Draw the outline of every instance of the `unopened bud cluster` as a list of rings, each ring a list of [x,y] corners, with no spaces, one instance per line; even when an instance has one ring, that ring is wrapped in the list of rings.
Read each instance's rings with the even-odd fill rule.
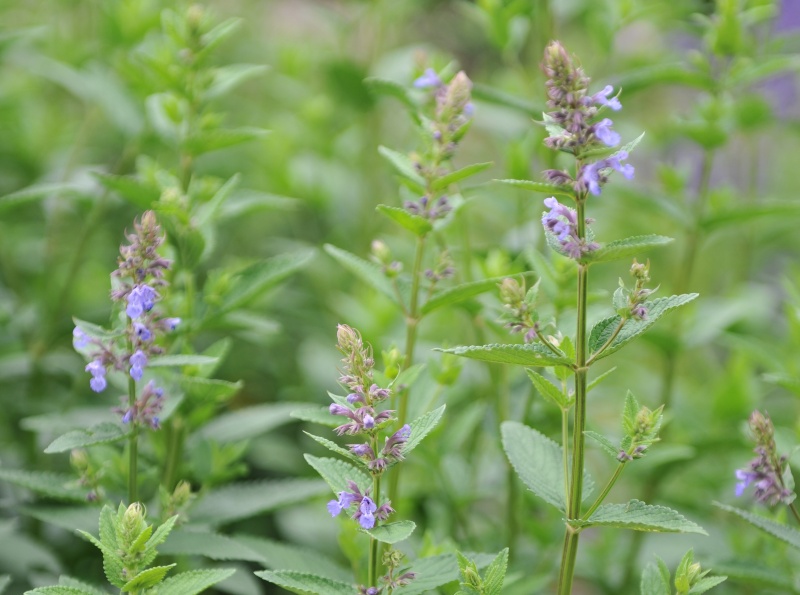
[[[785,485],[784,476],[788,462],[786,455],[778,455],[774,435],[774,427],[769,417],[756,410],[750,415],[749,426],[756,443],[754,451],[757,455],[746,468],[736,470],[735,474],[738,481],[735,491],[737,496],[741,496],[749,485],[755,486],[755,497],[757,501],[771,506],[779,503],[790,504],[797,495]]]
[[[499,284],[500,298],[503,304],[505,327],[510,329],[510,333],[522,333],[525,343],[534,342],[539,336],[540,327],[538,313],[536,309],[536,301],[538,293],[538,283],[526,290],[525,280],[521,277],[519,281],[514,278],[506,278]]]

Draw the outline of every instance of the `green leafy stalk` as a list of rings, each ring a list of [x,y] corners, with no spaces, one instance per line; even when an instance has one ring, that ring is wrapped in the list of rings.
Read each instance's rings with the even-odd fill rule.
[[[128,487],[129,505],[138,501],[138,423],[135,415],[131,421],[131,432],[129,438],[129,462]],[[136,382],[129,374],[128,381],[128,404],[129,410],[133,410],[136,402]],[[133,354],[133,344],[130,338],[128,340],[128,352]],[[128,324],[132,325],[132,320],[128,317]]]

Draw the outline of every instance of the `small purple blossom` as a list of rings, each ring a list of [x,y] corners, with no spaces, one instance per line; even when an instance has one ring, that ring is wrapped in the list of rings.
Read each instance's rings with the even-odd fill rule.
[[[369,429],[373,429],[375,426],[375,420],[372,415],[368,414],[366,414],[363,419],[363,424],[364,428]]]
[[[358,513],[357,512],[359,524],[365,529],[372,529],[375,524],[375,516],[374,514],[377,509],[377,506],[372,499],[367,496],[364,496],[360,503]]]
[[[334,415],[336,415],[352,417],[352,410],[344,406],[337,403],[332,403],[329,407],[329,412]]]
[[[161,323],[164,328],[169,331],[172,331],[176,330],[177,326],[182,322],[181,318],[177,317],[173,317],[169,318],[161,319]]]
[[[85,347],[89,344],[90,338],[83,330],[76,326],[73,331],[73,346],[77,349],[81,349]]]
[[[638,304],[638,305],[634,307],[631,311],[633,317],[639,320],[647,320],[648,316],[648,312],[646,307],[642,304]]]
[[[360,492],[356,493],[345,491],[338,492],[338,500],[332,500],[328,502],[327,507],[329,513],[335,517],[350,506],[353,502],[361,499],[361,495]]]
[[[382,454],[385,456],[391,457],[397,460],[403,460],[402,451],[402,447],[406,442],[410,436],[411,432],[411,428],[409,424],[405,424],[391,436],[386,439],[386,442],[382,450]]]
[[[426,68],[423,74],[414,81],[413,86],[417,88],[422,88],[441,87],[443,83],[433,68]]]
[[[587,98],[587,104],[593,104],[608,107],[614,111],[619,111],[622,107],[617,97],[608,98],[613,92],[613,88],[611,85],[607,85],[603,90]]]
[[[92,390],[99,393],[103,391],[107,386],[107,382],[105,377],[106,373],[106,367],[100,359],[96,359],[85,366],[85,371],[91,373],[93,377],[90,381],[90,386]]]
[[[365,402],[364,397],[364,395],[360,393],[351,393],[347,395],[346,399],[349,403],[354,404],[358,402]]]
[[[623,150],[614,155],[596,162],[585,165],[582,169],[579,178],[582,185],[592,194],[597,195],[601,194],[601,185],[608,181],[608,170],[614,170],[620,172],[627,179],[632,179],[634,175],[634,167],[630,164],[621,164],[621,161],[628,159],[628,152]]]
[[[133,354],[132,354],[129,361],[131,365],[130,374],[133,379],[137,381],[141,380],[143,373],[143,367],[147,364],[148,358],[142,350],[138,350]]]
[[[151,310],[154,306],[157,295],[156,291],[151,286],[144,284],[133,286],[127,297],[128,304],[126,308],[126,314],[132,319],[139,318],[143,313]]]
[[[543,203],[551,210],[543,214],[542,223],[546,230],[556,236],[565,254],[571,258],[578,260],[586,253],[600,248],[598,244],[579,237],[578,228],[577,213],[572,209],[561,204],[553,197],[548,197]]]
[[[374,451],[369,444],[363,443],[365,444],[353,444],[349,445],[350,451],[358,456],[365,457],[370,459],[374,459],[375,455]]]
[[[754,496],[758,502],[772,506],[781,502],[790,503],[794,497],[793,491],[785,487],[781,475],[786,461],[786,457],[775,458],[765,446],[758,446],[755,450],[758,456],[752,460],[747,468],[736,470],[735,475],[738,482],[735,489],[735,493],[737,497],[742,495],[747,487],[751,485],[755,486]]]
[[[611,129],[613,121],[608,118],[606,118],[593,125],[592,130],[596,138],[608,146],[612,147],[617,145],[621,140],[620,135]]]
[[[145,324],[136,321],[133,325],[134,332],[138,339],[142,341],[149,341],[152,337],[152,333]]]

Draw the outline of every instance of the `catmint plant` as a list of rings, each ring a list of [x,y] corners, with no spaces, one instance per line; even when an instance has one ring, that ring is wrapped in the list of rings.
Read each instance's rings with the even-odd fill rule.
[[[256,574],[263,579],[285,587],[298,586],[313,593],[348,592],[369,595],[390,594],[414,580],[416,573],[403,563],[404,554],[391,546],[411,536],[416,526],[414,522],[407,520],[388,521],[395,511],[385,493],[384,474],[403,460],[439,422],[444,411],[444,405],[409,424],[400,424],[395,410],[385,408],[391,401],[394,383],[381,387],[376,381],[375,361],[371,347],[363,341],[361,334],[350,326],[339,324],[337,331],[337,348],[343,356],[339,384],[348,391],[346,396],[329,394],[332,401],[328,412],[337,419],[334,433],[349,440],[345,448],[326,438],[308,434],[315,440],[332,451],[345,457],[347,461],[306,455],[306,460],[329,484],[336,497],[326,504],[331,517],[348,516],[369,538],[367,584],[361,584],[355,589],[323,576],[303,575],[289,571],[264,571]],[[441,584],[450,581],[445,577]]]
[[[120,414],[122,423],[128,427],[129,457],[128,495],[130,503],[138,501],[138,439],[141,428],[160,429],[160,416],[164,401],[164,390],[156,384],[155,378],[143,383],[145,368],[152,358],[163,354],[164,350],[159,344],[159,336],[175,329],[180,322],[179,318],[162,316],[156,305],[168,283],[164,277],[171,263],[159,254],[159,249],[164,240],[164,236],[153,211],[146,211],[134,225],[134,232],[127,235],[128,243],[121,246],[118,267],[112,274],[113,284],[111,299],[120,311],[119,322],[109,333],[79,320],[73,332],[73,345],[92,360],[84,368],[91,376],[89,384],[93,392],[104,392],[108,386],[107,375],[110,371],[124,373],[127,377],[127,395],[121,398],[121,405],[114,410]]]
[[[626,466],[640,460],[657,440],[662,421],[662,407],[652,410],[640,404],[630,391],[624,401],[622,421],[623,437],[618,443],[589,430],[588,393],[601,378],[588,381],[592,365],[615,352],[649,328],[668,311],[692,301],[697,293],[651,299],[649,265],[634,261],[630,271],[634,281],[632,289],[621,281],[612,301],[615,314],[599,321],[589,330],[587,302],[590,266],[639,254],[671,241],[663,236],[645,235],[604,243],[595,238],[587,212],[594,201],[605,199],[605,188],[616,175],[631,180],[635,169],[627,160],[640,139],[623,146],[609,116],[623,109],[618,92],[608,85],[593,93],[590,79],[557,41],[547,46],[542,67],[547,77],[548,108],[541,121],[548,131],[546,146],[570,157],[568,167],[544,171],[545,183],[529,183],[533,189],[553,195],[545,199],[542,220],[546,242],[556,253],[573,262],[577,281],[575,334],[571,336],[558,327],[558,320],[541,321],[538,312],[538,284],[526,289],[524,284],[511,278],[500,284],[507,328],[524,336],[524,344],[459,347],[445,351],[486,361],[524,365],[537,391],[562,411],[561,446],[524,424],[506,420],[502,426],[503,444],[509,459],[524,483],[540,498],[559,509],[565,517],[565,535],[557,591],[563,595],[572,593],[580,533],[589,526],[610,526],[637,530],[705,533],[702,529],[673,510],[632,500],[626,504],[603,503]],[[586,436],[593,438],[618,464],[596,498],[591,495],[592,483],[585,465]],[[560,386],[532,368],[552,367]]]

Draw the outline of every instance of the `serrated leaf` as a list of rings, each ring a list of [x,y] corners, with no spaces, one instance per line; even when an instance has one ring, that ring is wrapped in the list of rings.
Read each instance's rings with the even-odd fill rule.
[[[78,580],[71,577],[63,575],[59,577],[59,586],[72,587],[81,589],[90,595],[107,595],[106,591],[93,585]]]
[[[613,241],[603,245],[597,250],[586,254],[584,260],[590,263],[604,262],[627,258],[638,255],[649,250],[665,245],[673,241],[673,238],[651,234],[649,235],[635,236]]]
[[[222,581],[234,574],[235,570],[231,569],[216,568],[218,569],[200,570],[190,571],[181,573],[168,578],[159,585],[158,595],[195,595]]]
[[[794,548],[800,549],[800,531],[790,526],[782,524],[759,515],[754,514],[744,510],[717,502],[713,504],[721,509],[732,513],[745,520],[752,525],[773,536],[785,542]]]
[[[416,574],[416,578],[409,584],[394,591],[392,595],[416,595],[433,593],[438,587],[459,579],[459,568],[456,558],[452,553],[418,559],[411,563],[410,570]],[[474,561],[479,568],[485,568],[496,556],[492,554],[481,554],[465,553],[466,557]]]
[[[84,590],[85,589],[66,586],[49,586],[47,587],[41,587],[25,592],[25,595],[95,595],[96,592]]]
[[[155,556],[155,548],[163,543],[168,538],[178,519],[178,515],[174,515],[158,526],[148,539],[145,547],[146,553],[142,560],[145,560],[144,564],[150,563]]]
[[[727,576],[709,576],[701,579],[694,584],[688,592],[689,595],[698,595],[706,592],[716,586],[727,580]]]
[[[35,492],[44,496],[60,500],[86,502],[86,491],[77,486],[75,477],[71,475],[45,472],[31,472],[19,470],[0,468],[0,479]]]
[[[330,440],[307,432],[303,432],[308,436],[323,446],[334,452],[343,456],[358,465],[362,465],[363,461],[362,459],[349,450],[342,447]]]
[[[220,444],[250,439],[259,436],[288,423],[293,419],[291,413],[296,410],[302,403],[268,403],[244,408],[219,415],[196,432],[191,438],[196,439],[212,439]]]
[[[535,430],[518,422],[506,421],[501,424],[502,444],[508,458],[523,483],[536,495],[563,512],[565,511],[565,484],[562,447],[554,441]],[[584,473],[584,499],[588,498],[594,485],[588,473]]]
[[[425,194],[425,189],[426,183],[423,177],[417,171],[409,157],[384,146],[379,146],[378,151],[391,165],[396,172],[401,176],[401,180],[411,189],[420,195]]]
[[[203,556],[215,560],[240,560],[265,563],[264,557],[238,541],[222,534],[209,532],[184,529],[179,529],[172,532],[166,540],[159,548],[160,555]]]
[[[294,593],[305,595],[353,595],[357,590],[355,585],[308,573],[287,570],[267,571],[269,570],[255,572],[255,575],[266,581],[280,586]]]
[[[497,556],[488,567],[484,575],[484,589],[485,595],[501,595],[503,584],[507,570],[509,549],[505,548],[499,552]]]
[[[497,363],[514,364],[526,366],[568,366],[572,364],[571,360],[566,357],[557,356],[545,346],[540,344],[492,344],[477,346],[462,346],[446,349],[436,349],[436,350],[468,358]]]
[[[263,564],[273,570],[277,569],[303,572],[320,575],[334,580],[347,581],[352,578],[352,570],[344,567],[320,552],[277,541],[254,536],[237,534],[234,538],[236,542],[242,544],[258,554],[264,559]]]
[[[372,529],[366,529],[363,531],[382,543],[394,544],[407,539],[413,532],[416,527],[414,522],[407,520],[403,520],[395,522],[377,526]]]
[[[331,415],[328,407],[307,407],[292,411],[290,415],[294,418],[304,421],[321,424],[333,428],[339,426],[341,421],[332,415]]]
[[[402,305],[392,284],[385,276],[378,265],[363,259],[351,253],[329,244],[324,244],[324,250],[342,266],[378,291],[386,296],[399,305]],[[397,280],[404,301],[407,301],[407,297],[410,291],[405,283]]]
[[[442,405],[436,409],[425,414],[410,423],[411,428],[411,432],[408,439],[403,447],[402,454],[406,456],[438,425],[446,409],[446,405]]]
[[[450,185],[472,176],[492,166],[494,162],[486,162],[482,163],[472,164],[448,173],[441,177],[436,179],[432,183],[432,188],[435,190],[440,190],[447,189]]]
[[[574,191],[568,187],[526,180],[508,179],[497,179],[492,181],[494,182],[509,185],[524,190],[534,192],[547,194],[553,196],[564,196],[574,198]]]
[[[131,592],[150,588],[160,583],[169,571],[178,564],[171,564],[167,566],[152,567],[141,572],[123,586],[121,592]]]
[[[664,565],[663,567],[655,563],[649,562],[643,571],[640,586],[641,595],[672,595],[670,580],[670,575],[668,570]],[[666,570],[666,576],[663,574]],[[662,566],[663,562],[659,561]]]
[[[542,397],[550,401],[558,407],[565,410],[568,406],[567,398],[560,389],[542,375],[535,371],[530,369],[526,369],[527,374],[534,386]]]
[[[288,480],[269,480],[229,484],[224,487],[210,491],[189,510],[193,522],[215,526],[246,518],[282,507],[297,504],[307,499],[327,492],[327,488],[323,482],[312,479],[292,479]]]
[[[619,453],[619,447],[606,437],[598,433],[591,431],[584,431],[584,435],[598,443],[606,452],[616,460]]]
[[[303,456],[309,464],[317,471],[328,484],[334,493],[348,490],[347,481],[354,481],[362,492],[372,487],[372,481],[369,475],[360,469],[349,463],[337,459],[316,457],[307,454]]]
[[[125,438],[128,436],[127,428],[124,429],[118,425],[110,422],[105,422],[91,427],[85,430],[75,430],[67,433],[55,439],[44,451],[47,454],[69,451],[76,448],[81,448],[99,444],[112,443]]]
[[[97,526],[97,522],[99,510],[92,506],[87,506],[84,501],[83,505],[77,506],[26,506],[19,509],[21,513],[28,515],[41,521],[71,531],[78,530],[91,531]]]
[[[213,99],[221,96],[231,91],[237,86],[250,79],[261,75],[267,71],[268,67],[264,65],[250,64],[232,64],[216,68],[211,71],[211,82],[205,93],[205,99]]]
[[[587,393],[591,391],[595,387],[599,384],[615,371],[617,369],[616,365],[605,372],[601,374],[592,380],[587,384]]]
[[[149,359],[147,363],[148,367],[189,366],[196,366],[213,365],[218,363],[218,358],[202,355],[185,355],[177,354],[175,355],[169,355],[155,356]]]
[[[429,219],[410,213],[402,208],[385,205],[377,205],[376,210],[387,216],[405,229],[420,237],[424,236],[434,228]]]
[[[435,310],[453,305],[489,291],[495,290],[498,284],[503,281],[506,277],[495,277],[477,281],[465,283],[436,292],[424,303],[420,309],[421,314],[425,315]],[[525,277],[533,274],[530,273],[523,273]]]
[[[607,504],[601,505],[588,520],[574,520],[570,522],[579,527],[599,526],[614,527],[634,530],[654,532],[696,533],[707,535],[706,531],[700,526],[684,517],[678,512],[666,507],[655,505],[648,505],[643,502],[634,499],[625,504]]]
[[[113,585],[121,589],[126,582],[123,577],[124,571],[124,565],[115,548],[111,545],[107,545],[89,533],[82,531],[77,532],[102,551],[103,557],[103,567],[107,580]],[[101,520],[102,515],[106,508],[101,513]]]
[[[653,299],[644,304],[647,309],[647,318],[643,320],[627,320],[618,335],[606,349],[594,359],[596,361],[610,355],[647,330],[665,314],[674,309],[690,302],[699,296],[695,293]],[[622,319],[619,315],[600,320],[592,329],[589,338],[589,348],[593,352],[600,348],[611,336]]]
[[[314,255],[314,250],[302,251],[279,255],[253,264],[237,272],[233,277],[230,289],[225,296],[219,308],[219,313],[225,313],[240,307],[272,287],[276,285],[306,265]]]

